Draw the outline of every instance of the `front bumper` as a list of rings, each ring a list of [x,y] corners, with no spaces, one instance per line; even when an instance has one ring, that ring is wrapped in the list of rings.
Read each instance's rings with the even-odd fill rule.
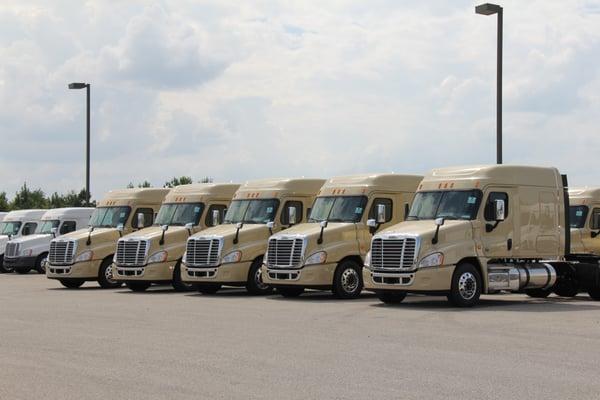
[[[265,265],[262,266],[262,276],[263,282],[273,286],[282,285],[290,285],[306,287],[332,287],[334,275],[337,263],[327,263],[325,264],[317,264],[291,269],[269,268]]]
[[[5,268],[16,269],[22,269],[34,267],[37,260],[37,256],[29,256],[27,257],[4,258],[3,264]]]
[[[452,276],[456,265],[445,265],[443,266],[426,268],[410,272],[386,272],[372,271],[367,268],[363,268],[363,275],[364,289],[372,291],[389,290],[395,290],[413,292],[446,292],[450,290],[451,286]]]
[[[144,282],[161,282],[172,281],[173,277],[173,273],[177,260],[160,263],[155,263],[144,266],[138,266],[134,267],[130,266],[120,266],[113,263],[113,277],[116,281],[125,282],[135,281]]]
[[[199,268],[189,268],[185,265],[182,265],[181,272],[182,281],[188,283],[219,283],[223,284],[232,283],[238,284],[247,282],[248,274],[252,261],[246,261],[244,262],[225,264],[217,267]]]
[[[53,265],[49,264],[46,269],[47,278],[52,279],[58,279],[73,278],[89,280],[97,280],[98,278],[99,268],[102,260],[92,260],[90,261],[82,262],[69,265]]]

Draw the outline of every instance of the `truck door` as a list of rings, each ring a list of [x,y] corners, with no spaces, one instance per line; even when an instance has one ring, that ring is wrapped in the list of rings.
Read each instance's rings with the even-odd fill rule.
[[[584,250],[587,253],[596,254],[596,255],[600,254],[600,235],[595,236],[597,237],[592,238],[592,232],[599,232],[600,228],[600,208],[596,207],[593,207],[590,212],[590,216],[588,220],[587,227],[589,229],[582,229],[581,232]]]
[[[377,194],[368,209],[368,213],[364,225],[356,225],[359,251],[364,260],[367,251],[369,251],[373,234],[378,232],[390,226],[395,222],[399,221],[401,217],[395,216],[400,214],[404,210],[396,209],[400,195],[392,197],[385,194]],[[376,230],[366,226],[366,220],[371,219],[377,220],[378,206],[383,204],[385,207],[385,222],[379,225]]]
[[[497,187],[488,189],[484,196],[483,208],[484,226],[482,230],[482,239],[484,256],[496,258],[509,258],[513,255],[514,237],[514,208],[511,203],[513,203],[510,188]],[[505,219],[502,221],[496,221],[496,200],[503,200],[505,207]]]

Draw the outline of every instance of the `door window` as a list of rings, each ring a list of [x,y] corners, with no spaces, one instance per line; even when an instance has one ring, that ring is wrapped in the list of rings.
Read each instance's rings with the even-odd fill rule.
[[[67,233],[72,232],[76,230],[76,222],[74,221],[64,221],[60,229],[59,233],[62,235]]]
[[[37,227],[37,223],[33,222],[28,222],[23,226],[22,233],[23,236],[29,235],[34,233]]]
[[[592,213],[590,221],[590,229],[591,229],[595,230],[600,229],[600,209],[595,207],[592,211]]]

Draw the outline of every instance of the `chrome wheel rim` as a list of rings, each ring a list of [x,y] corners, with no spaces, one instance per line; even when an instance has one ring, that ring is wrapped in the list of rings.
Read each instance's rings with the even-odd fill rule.
[[[344,270],[341,276],[341,285],[343,289],[347,293],[352,293],[356,291],[359,285],[359,278],[358,274],[356,270],[352,268],[347,268],[349,269]]]
[[[46,267],[48,259],[49,258],[44,258],[41,262],[41,271],[46,272]]]
[[[470,272],[464,272],[459,278],[458,286],[458,290],[460,295],[463,299],[468,300],[472,299],[475,295],[477,290],[477,281],[474,275]]]
[[[112,265],[109,265],[105,270],[105,278],[107,281],[108,282],[113,284],[117,282],[117,281],[113,279],[112,272]]]
[[[265,290],[268,289],[268,284],[265,284],[262,279],[262,273],[261,268],[258,268],[255,274],[254,278],[256,286],[261,290]]]

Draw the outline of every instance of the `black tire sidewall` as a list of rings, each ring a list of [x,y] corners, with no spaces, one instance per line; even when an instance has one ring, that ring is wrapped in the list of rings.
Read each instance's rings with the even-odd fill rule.
[[[45,274],[46,271],[45,270],[42,265],[43,260],[48,256],[48,253],[46,252],[41,254],[40,254],[36,260],[36,264],[34,268],[39,274]]]
[[[148,282],[141,281],[139,282],[128,282],[126,283],[126,287],[132,291],[137,292],[143,292],[150,288],[151,284],[152,283]]]
[[[122,286],[122,282],[118,282],[113,283],[106,280],[105,275],[105,270],[112,265],[112,257],[108,257],[102,261],[101,265],[99,269],[98,278],[98,282],[101,287],[108,289],[113,288],[117,288]]]
[[[363,288],[362,269],[361,265],[353,260],[345,260],[338,265],[334,274],[333,285],[333,292],[336,297],[340,298],[349,299],[353,299],[359,297],[361,292]],[[342,284],[341,280],[343,272],[350,268],[356,271],[358,278],[358,285],[355,291],[350,293],[345,291]]]
[[[254,260],[250,266],[247,279],[246,288],[249,293],[253,295],[263,295],[271,293],[273,289],[271,286],[267,286],[267,289],[263,289],[257,286],[255,279],[255,275],[260,269],[262,267],[263,257],[261,256]]]
[[[451,290],[448,296],[448,300],[455,306],[460,307],[471,307],[477,304],[479,301],[480,296],[482,292],[482,279],[481,275],[476,267],[469,263],[463,263],[458,265],[457,266],[452,277]],[[466,272],[471,272],[475,277],[477,286],[475,295],[470,299],[466,300],[459,294],[458,285],[460,276]]]
[[[84,283],[86,281],[80,280],[59,279],[60,283],[66,288],[71,289],[75,289],[81,287]]]
[[[184,283],[181,278],[181,261],[178,261],[175,266],[173,271],[172,284],[173,287],[175,291],[180,292],[185,292],[193,290],[193,285]]]

